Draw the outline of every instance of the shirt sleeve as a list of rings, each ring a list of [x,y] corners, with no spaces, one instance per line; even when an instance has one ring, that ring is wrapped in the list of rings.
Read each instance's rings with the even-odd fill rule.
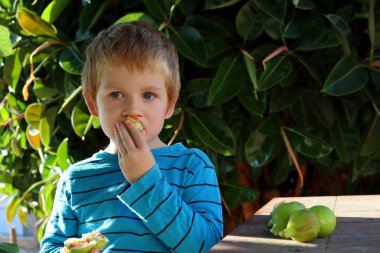
[[[174,252],[206,252],[214,245],[222,239],[223,226],[222,217],[222,208],[219,189],[214,167],[199,160],[197,168],[189,170],[181,197],[176,192],[162,174],[157,164],[141,178],[136,182],[128,187],[118,195],[119,199],[141,218],[149,229],[165,244]]]
[[[71,207],[71,200],[70,195],[67,189],[68,187],[68,182],[65,176],[61,177],[57,185],[57,189],[55,195],[53,209],[50,218],[46,227],[44,236],[41,242],[41,248],[40,253],[55,253],[62,252],[65,240],[71,237],[77,237],[78,223],[77,217]]]

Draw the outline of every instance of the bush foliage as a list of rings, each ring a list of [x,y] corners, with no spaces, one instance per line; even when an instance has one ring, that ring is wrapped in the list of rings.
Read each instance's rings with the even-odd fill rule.
[[[250,187],[241,177],[241,167],[249,170],[249,182],[258,183],[262,180],[264,168],[269,169],[271,185],[276,186],[285,182],[297,170],[300,184],[305,175],[300,168],[305,166],[310,170],[333,172],[342,168],[349,168],[351,184],[362,178],[380,173],[380,0],[331,1],[293,0],[137,0],[133,1],[101,0],[46,0],[24,1],[0,0],[0,149],[0,193],[10,197],[7,212],[8,221],[13,220],[16,214],[26,223],[26,212],[32,212],[41,219],[40,237],[52,207],[55,188],[60,175],[73,163],[108,145],[99,128],[99,121],[90,115],[81,96],[80,74],[84,59],[83,52],[89,41],[101,30],[116,22],[128,22],[132,20],[142,20],[162,30],[175,44],[179,52],[182,74],[182,91],[175,115],[167,121],[160,137],[168,143],[179,141],[206,151],[216,165],[225,209],[229,211],[241,203],[255,200],[260,193],[260,188]]]

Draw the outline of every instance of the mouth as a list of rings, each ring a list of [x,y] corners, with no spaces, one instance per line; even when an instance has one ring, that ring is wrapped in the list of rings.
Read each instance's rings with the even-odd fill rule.
[[[127,114],[126,119],[133,123],[136,128],[141,132],[145,129],[137,117],[133,115],[128,115]]]

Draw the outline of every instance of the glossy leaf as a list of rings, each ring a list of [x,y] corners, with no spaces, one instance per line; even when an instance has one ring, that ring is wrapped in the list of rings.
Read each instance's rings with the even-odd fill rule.
[[[202,36],[206,41],[211,40],[211,41],[220,39],[224,39],[234,36],[234,28],[232,24],[228,21],[222,18],[212,17],[208,17],[200,15],[192,15],[186,19],[184,26],[187,27],[194,27]]]
[[[369,0],[368,17],[368,31],[371,45],[371,49],[374,51],[378,49],[380,49],[380,5],[379,1],[373,0]]]
[[[51,139],[55,126],[55,121],[57,113],[57,107],[51,107],[45,111],[42,118],[41,119],[39,125],[40,138],[42,143],[45,147],[49,147]]]
[[[74,130],[74,131],[78,136],[83,138],[86,134],[86,130],[88,130],[88,126],[91,119],[91,117],[82,99],[74,108],[72,111],[71,118],[71,123]]]
[[[159,21],[161,22],[169,19],[169,17],[170,9],[174,2],[173,0],[164,0],[160,1],[152,0],[143,0],[144,3],[149,12],[150,13]]]
[[[369,157],[372,155],[376,152],[380,150],[380,116],[376,115],[370,127],[367,131],[364,139],[363,140],[360,152],[360,156],[365,157]]]
[[[96,0],[91,0],[93,1],[86,2],[86,3],[81,14],[79,24],[79,34],[82,35],[89,31],[95,24],[102,15],[105,10],[106,10],[110,3],[110,1]]]
[[[330,98],[322,96],[315,98],[315,102],[313,107],[312,108],[315,115],[318,119],[321,125],[322,125],[327,128],[329,128],[334,124],[335,120],[335,108],[333,102]]]
[[[28,142],[33,149],[37,150],[41,148],[41,145],[40,134],[39,130],[32,127],[30,126],[32,125],[28,125],[27,129],[26,130],[26,135]]]
[[[234,209],[237,205],[243,202],[251,202],[255,201],[259,197],[260,193],[255,190],[251,188],[242,186],[232,182],[221,182],[220,185],[223,197],[226,199],[230,209]]]
[[[350,54],[351,52],[351,45],[353,41],[351,28],[350,27],[346,21],[341,17],[335,14],[329,14],[325,16],[330,22],[332,24],[338,35],[338,38],[342,46],[343,50],[345,54]]]
[[[20,252],[19,249],[18,245],[14,243],[7,243],[3,242],[5,243],[0,243],[0,252],[5,253],[18,253]]]
[[[236,53],[236,49],[232,43],[227,39],[217,39],[207,42],[206,47],[206,58],[205,67],[210,68],[217,68],[222,62],[226,57],[232,57],[237,54]]]
[[[266,90],[280,83],[286,79],[291,73],[293,69],[293,65],[289,59],[287,59],[286,55],[280,54],[270,60],[266,63],[266,68],[263,72],[260,77],[256,88],[261,91]]]
[[[41,100],[50,99],[54,97],[59,94],[59,92],[56,88],[52,87],[46,86],[40,78],[36,78],[34,81],[33,90],[35,95]]]
[[[287,108],[293,104],[294,103],[295,103],[298,98],[302,93],[302,87],[294,83],[291,84],[287,86],[288,87],[283,88],[279,85],[273,88],[273,92],[271,98],[269,106],[270,110],[270,112],[274,112],[281,111]]]
[[[24,226],[27,226],[28,224],[27,219],[28,211],[27,213],[27,208],[22,206],[20,206],[18,210],[18,217],[21,222]]]
[[[134,13],[129,13],[126,15],[118,19],[115,23],[121,23],[135,21],[139,20],[151,25],[154,26],[156,25],[156,21],[148,14],[144,12],[132,12]]]
[[[81,55],[74,49],[70,47],[62,51],[59,57],[59,65],[67,72],[71,74],[77,75],[81,75],[82,69],[84,62]]]
[[[368,81],[368,74],[367,70],[356,65],[355,57],[351,55],[347,55],[342,58],[332,70],[326,80],[324,86],[323,91],[331,95],[340,96],[345,95],[356,92],[365,86]]]
[[[205,4],[204,5],[204,10],[209,10],[223,8],[234,5],[235,4],[241,1],[242,0],[206,0]]]
[[[194,132],[201,141],[207,146],[213,150],[217,152],[226,156],[229,156],[234,154],[236,150],[236,142],[233,134],[231,130],[224,120],[218,115],[212,112],[204,111],[198,111],[191,114],[191,125]]]
[[[272,113],[272,114],[263,120],[257,128],[257,129],[255,130],[264,135],[269,136],[279,135],[280,133],[280,129],[282,125],[282,123],[278,115],[274,113]]]
[[[243,56],[244,62],[246,66],[248,73],[250,79],[255,88],[256,90],[258,86],[257,73],[256,63],[255,60],[252,55],[251,55],[247,52],[243,51]]]
[[[38,103],[32,103],[26,108],[25,115],[25,119],[29,125],[36,129],[39,129],[40,120],[42,115],[46,109],[45,105]]]
[[[175,32],[171,34],[171,38],[176,46],[176,47],[180,54],[181,54],[189,60],[202,65],[205,61],[205,44],[203,39],[201,35],[195,28],[191,27],[186,27],[179,31],[180,32]]]
[[[236,30],[241,37],[245,40],[253,40],[257,38],[262,32],[263,30],[263,18],[261,14],[259,13],[254,9],[255,3],[254,1],[249,1],[244,5],[242,6],[238,13],[236,17],[235,26],[236,26]]]
[[[51,24],[54,23],[57,18],[59,18],[59,17],[65,9],[67,5],[72,1],[70,0],[52,0],[44,10],[41,16],[42,19]]]
[[[238,95],[238,98],[241,103],[244,107],[246,109],[251,113],[260,117],[262,117],[266,109],[267,97],[267,95],[265,91],[262,92],[254,91],[252,86],[248,85],[245,85],[241,90]]]
[[[41,19],[39,15],[25,8],[19,8],[17,11],[17,20],[20,25],[23,29],[29,33],[34,36],[44,36],[55,37],[57,32],[54,26],[45,21],[46,20]]]
[[[255,168],[264,166],[268,164],[274,157],[278,148],[279,140],[278,136],[267,136],[257,131],[253,131],[245,143],[244,150],[245,158],[250,165],[250,166]]]
[[[330,138],[337,154],[340,160],[346,163],[353,161],[355,156],[359,150],[361,139],[359,130],[358,126],[348,127],[347,121],[342,117],[336,117],[335,123],[329,130],[330,134]]]
[[[311,0],[292,0],[293,5],[298,9],[306,10],[310,10],[314,9],[315,5]]]
[[[19,196],[15,195],[16,196],[12,196],[7,205],[6,210],[6,219],[8,223],[12,223],[19,207],[20,202],[21,204],[21,199]]]
[[[292,147],[296,150],[303,155],[308,157],[315,158],[326,156],[332,152],[333,148],[330,144],[327,143],[323,140],[317,137],[302,131],[291,128],[285,128],[288,137]]]
[[[5,63],[3,68],[4,76],[4,80],[14,89],[16,89],[16,87],[20,78],[20,76],[22,68],[22,63],[24,56],[23,50],[22,52],[21,49],[16,49],[14,54],[10,56],[9,56],[5,59]]]
[[[258,5],[260,9],[280,23],[284,23],[284,19],[286,15],[287,7],[287,2],[289,1],[277,0],[255,0],[256,4]]]
[[[208,78],[199,78],[191,80],[185,86],[188,93],[188,97],[191,102],[194,106],[200,108],[209,106],[208,105],[208,98],[209,90],[211,86],[212,82],[212,79]]]
[[[245,69],[244,63],[239,55],[234,57],[228,57],[223,61],[219,67],[212,84],[210,91],[208,100],[210,105],[217,105],[225,102],[229,100],[233,97],[238,94],[246,81],[246,71],[242,72],[241,70]]]
[[[14,52],[12,47],[12,43],[10,37],[10,33],[8,28],[4,26],[0,25],[0,57],[6,57],[13,54]]]
[[[354,164],[351,181],[352,179],[353,183],[355,181],[360,177],[364,177],[374,175],[380,173],[380,150],[377,151],[370,156],[368,157],[358,157],[358,158],[354,163]]]
[[[62,171],[66,170],[69,166],[68,159],[68,138],[65,138],[60,144],[57,151],[57,160],[58,164]]]

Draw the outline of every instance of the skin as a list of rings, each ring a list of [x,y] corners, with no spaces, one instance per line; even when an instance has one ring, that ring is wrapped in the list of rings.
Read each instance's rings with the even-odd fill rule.
[[[103,131],[110,140],[110,143],[106,150],[108,153],[118,154],[120,167],[127,181],[132,184],[139,179],[154,166],[156,162],[150,150],[167,145],[161,141],[158,136],[162,129],[165,120],[171,117],[174,111],[174,105],[169,105],[167,90],[165,84],[165,75],[157,69],[147,68],[140,71],[136,70],[131,70],[123,66],[113,66],[103,71],[100,81],[95,101],[85,98],[88,107],[92,115],[98,117]],[[141,132],[136,128],[132,122],[126,119],[126,115],[133,115],[138,118],[145,129]]]

